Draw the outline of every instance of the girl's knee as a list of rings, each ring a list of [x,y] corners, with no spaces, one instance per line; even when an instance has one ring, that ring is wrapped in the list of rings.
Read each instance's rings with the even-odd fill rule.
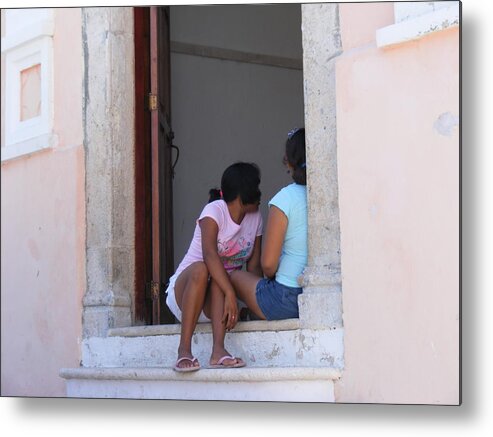
[[[198,284],[205,283],[207,282],[209,273],[206,264],[202,262],[198,262],[196,263],[195,263],[191,272],[190,273],[190,277],[189,279],[193,282]]]

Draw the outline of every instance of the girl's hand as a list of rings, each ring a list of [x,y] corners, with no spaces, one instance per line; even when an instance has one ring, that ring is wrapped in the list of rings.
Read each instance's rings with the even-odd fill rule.
[[[202,246],[203,258],[211,276],[224,294],[224,302],[223,313],[221,321],[227,330],[233,329],[238,320],[239,314],[235,290],[232,285],[229,277],[219,256],[217,249],[218,224],[211,217],[205,217],[198,222],[202,232]]]
[[[223,315],[222,319],[222,323],[225,324],[225,329],[229,331],[234,328],[238,320],[239,315],[237,302],[235,294],[227,294],[225,297]]]

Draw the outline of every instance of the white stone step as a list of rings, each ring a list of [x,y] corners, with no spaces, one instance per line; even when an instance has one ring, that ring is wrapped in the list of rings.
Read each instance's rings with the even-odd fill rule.
[[[178,373],[166,368],[81,368],[61,369],[60,375],[67,380],[67,397],[94,398],[158,399],[209,400],[262,401],[309,402],[334,402],[334,388],[333,381],[341,377],[340,370],[326,367],[312,368],[287,367],[273,368],[256,368],[248,367],[236,369],[203,369],[190,373]]]
[[[343,329],[321,330],[300,329],[298,318],[274,322],[260,321],[239,322],[233,331],[226,334],[225,345],[229,352],[245,360],[249,367],[320,367],[343,368]],[[180,335],[180,325],[160,325],[123,328],[109,330],[108,337],[92,337],[84,340],[82,346],[82,367],[172,367],[175,362]],[[198,325],[192,340],[193,353],[204,367],[208,364],[211,352],[212,336],[210,323]]]

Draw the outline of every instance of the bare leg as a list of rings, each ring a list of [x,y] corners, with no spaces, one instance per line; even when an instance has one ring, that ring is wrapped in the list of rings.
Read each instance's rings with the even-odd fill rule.
[[[259,306],[256,299],[256,287],[261,278],[251,273],[244,271],[236,271],[230,274],[231,281],[239,298],[243,301],[254,314],[265,321],[266,318]]]
[[[224,348],[224,340],[226,331],[224,323],[222,321],[224,306],[224,294],[216,282],[211,278],[209,290],[204,308],[205,314],[211,319],[213,335],[213,345],[210,364],[215,364],[223,357],[231,354]],[[233,360],[229,359],[224,360],[223,364],[227,367],[229,365],[235,364],[243,362],[240,357]]]
[[[199,315],[203,308],[207,291],[208,275],[208,270],[204,262],[196,262],[187,267],[179,276],[175,284],[175,296],[178,306],[182,312],[180,344],[178,350],[178,358],[186,357],[192,358],[191,342],[192,336],[196,326]],[[199,367],[199,362],[182,361],[179,366],[183,368],[188,367]]]

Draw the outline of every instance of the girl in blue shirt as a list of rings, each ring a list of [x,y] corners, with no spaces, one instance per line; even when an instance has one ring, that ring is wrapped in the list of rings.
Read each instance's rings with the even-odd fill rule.
[[[265,240],[261,257],[261,265],[265,278],[261,278],[251,273],[243,271],[234,272],[231,276],[232,283],[239,297],[259,319],[275,320],[299,317],[297,297],[303,291],[298,282],[298,278],[307,264],[307,218],[305,128],[295,128],[288,135],[285,148],[284,163],[292,177],[294,182],[280,190],[269,202],[269,211],[265,234]]]

